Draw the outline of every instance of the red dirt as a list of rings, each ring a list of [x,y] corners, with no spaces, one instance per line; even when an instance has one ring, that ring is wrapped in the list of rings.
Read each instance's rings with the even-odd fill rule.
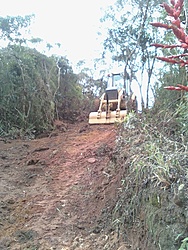
[[[84,123],[72,125],[66,125],[60,122],[56,124],[56,130],[47,137],[33,140],[0,140],[0,164],[1,168],[0,177],[0,249],[23,250],[28,249],[32,250],[36,249],[43,250],[53,249],[58,250],[72,250],[83,249],[94,250],[127,249],[118,242],[118,236],[116,232],[110,231],[110,220],[109,215],[116,202],[120,181],[118,175],[114,174],[114,170],[110,163],[115,145],[116,133],[116,129],[113,125],[91,126],[91,127]]]

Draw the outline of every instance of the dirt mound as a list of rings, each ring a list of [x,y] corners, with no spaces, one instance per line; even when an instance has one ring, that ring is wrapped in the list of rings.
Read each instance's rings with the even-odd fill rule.
[[[72,125],[62,124],[58,122],[55,130],[48,137],[40,138],[33,140],[0,140],[0,164],[1,168],[0,179],[0,194],[1,198],[0,209],[0,249],[9,249],[13,250],[22,249],[54,249],[58,250],[97,249],[118,249],[118,247],[125,249],[127,247],[118,241],[118,234],[111,230],[111,224],[109,215],[118,197],[118,186],[120,182],[118,174],[114,173],[113,166],[110,166],[110,160],[113,155],[116,137],[116,128],[112,125],[97,126],[97,125],[91,127],[84,123]]]

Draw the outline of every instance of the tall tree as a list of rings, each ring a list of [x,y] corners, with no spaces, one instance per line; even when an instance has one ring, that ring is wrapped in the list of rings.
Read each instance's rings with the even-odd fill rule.
[[[141,0],[131,0],[127,1],[123,0],[118,0],[113,8],[112,5],[107,11],[102,21],[105,22],[110,22],[110,28],[108,28],[108,33],[107,37],[104,42],[104,47],[105,51],[111,51],[113,60],[124,64],[125,86],[128,92],[132,90],[132,84],[133,80],[137,81],[140,91],[142,102],[144,102],[143,93],[144,87],[146,90],[146,97],[145,106],[148,107],[149,105],[149,93],[151,89],[152,80],[152,76],[154,68],[156,49],[150,48],[151,41],[156,39],[157,35],[156,31],[149,26],[149,24],[153,18],[154,6],[157,6],[157,1],[153,1],[149,0],[145,1]]]

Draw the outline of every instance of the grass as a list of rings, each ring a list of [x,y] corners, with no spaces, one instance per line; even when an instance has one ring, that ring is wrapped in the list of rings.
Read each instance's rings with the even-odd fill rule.
[[[113,216],[113,221],[118,222],[118,226],[122,231],[124,227],[133,227],[138,223],[138,230],[145,228],[147,232],[145,236],[148,239],[160,242],[161,249],[178,249],[181,243],[182,238],[186,236],[184,232],[177,242],[175,239],[178,234],[183,231],[187,223],[183,224],[186,217],[186,212],[182,210],[184,205],[179,203],[175,204],[174,200],[174,196],[181,198],[183,203],[187,200],[181,197],[180,187],[183,186],[183,192],[187,194],[188,160],[188,144],[186,144],[186,138],[176,139],[170,137],[161,131],[153,120],[150,121],[131,116],[129,120],[119,129],[120,135],[117,140],[116,159],[116,163],[120,164],[119,168],[122,172],[121,187],[121,195],[115,206]],[[145,214],[141,219],[141,213]],[[174,243],[175,248],[172,247]],[[123,159],[121,162],[119,159]]]

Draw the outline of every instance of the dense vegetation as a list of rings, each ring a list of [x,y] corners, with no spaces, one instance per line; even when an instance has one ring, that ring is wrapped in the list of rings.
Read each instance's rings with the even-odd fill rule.
[[[60,116],[63,118],[66,116],[67,109],[69,109],[69,115],[73,116],[76,109],[75,104],[82,94],[82,89],[78,84],[77,79],[67,61],[64,57],[59,59],[54,57],[49,58],[46,56],[33,49],[19,45],[10,45],[0,51],[1,64],[0,69],[1,74],[0,85],[0,93],[1,97],[0,100],[1,128],[1,133],[4,134],[21,130],[24,132],[41,132],[49,129],[52,127],[54,119]],[[64,110],[63,115],[61,112],[62,106]]]
[[[34,49],[25,46],[14,44],[13,45],[9,44],[7,47],[0,50],[0,107],[0,135],[12,135],[13,137],[17,137],[25,135],[33,136],[44,131],[49,131],[53,126],[53,121],[56,119],[64,119],[73,122],[81,116],[88,115],[89,109],[94,95],[93,91],[87,91],[88,86],[81,84],[87,75],[80,74],[78,75],[74,74],[67,58],[54,56],[48,57]],[[90,85],[95,81],[91,78]]]

